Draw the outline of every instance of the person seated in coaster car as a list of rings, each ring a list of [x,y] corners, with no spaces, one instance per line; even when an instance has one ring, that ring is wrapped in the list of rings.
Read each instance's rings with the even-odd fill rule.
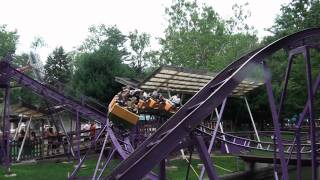
[[[160,98],[161,94],[160,92],[160,88],[158,88],[158,89],[153,91],[151,95],[151,98],[155,99],[153,100],[158,100]]]
[[[118,96],[117,103],[121,106],[127,106],[127,101],[129,100],[130,92],[129,94],[129,89],[126,88],[124,89],[120,92],[119,91]]]
[[[158,101],[159,104],[162,104],[166,102],[166,98],[162,95],[160,94]]]
[[[145,101],[149,99],[150,97],[148,93],[143,90],[140,91],[139,99]]]
[[[127,102],[127,109],[132,112],[136,113],[138,111],[138,107],[137,106],[138,102],[136,97],[131,97]]]
[[[170,98],[170,101],[175,108],[176,108],[180,107],[181,99],[180,100],[180,95],[178,94],[175,95]]]

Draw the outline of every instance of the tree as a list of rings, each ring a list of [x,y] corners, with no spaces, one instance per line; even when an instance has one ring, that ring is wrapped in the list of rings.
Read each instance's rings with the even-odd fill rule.
[[[45,41],[42,37],[38,36],[36,36],[31,44],[31,48],[35,50],[39,48],[47,46],[46,42]]]
[[[275,24],[270,28],[269,29],[270,32],[274,34],[275,38],[283,37],[284,36],[298,31],[306,28],[319,27],[320,21],[320,1],[316,0],[292,0],[290,3],[281,7],[281,13],[277,17],[275,20]]]
[[[0,25],[0,59],[1,59],[7,55],[9,54],[13,54],[14,53],[16,49],[16,45],[18,41],[19,35],[18,37],[17,31],[9,31],[6,29],[6,25]]]
[[[147,62],[151,60],[149,58],[153,57],[150,50],[149,52],[147,48],[150,47],[150,35],[145,33],[143,33],[139,34],[137,30],[134,31],[129,33],[130,47],[132,51],[130,57],[126,60],[131,63],[130,64],[130,65],[133,69],[137,75],[142,75],[143,69],[147,66]]]
[[[83,53],[78,55],[75,64],[75,73],[73,77],[73,87],[80,92],[84,93],[86,95],[97,99],[103,102],[109,102],[118,90],[119,91],[120,86],[114,80],[114,76],[120,76],[127,75],[128,72],[130,72],[129,67],[126,65],[121,63],[119,53],[115,50],[109,49],[105,46],[102,46],[101,48],[91,53]]]
[[[280,38],[304,29],[314,27],[318,27],[320,23],[320,1],[314,0],[292,0],[291,2],[282,6],[280,13],[276,18],[273,26],[268,29],[273,35],[265,37],[262,43],[264,44],[268,44]],[[285,105],[283,111],[280,116],[280,119],[289,118],[299,114],[302,111],[307,99],[305,65],[302,56],[297,56],[294,61],[288,84],[287,96],[285,100]],[[272,77],[273,89],[277,102],[279,102],[281,93],[284,86],[284,75],[287,65],[288,52],[284,51],[280,51],[269,58],[267,62],[272,72]],[[264,111],[268,110],[268,103],[266,91],[255,91],[257,92],[252,94],[251,100],[253,103],[254,111],[258,110],[265,114],[267,114]],[[316,60],[320,58],[315,52],[311,51],[311,58],[313,77],[314,80],[318,72],[319,62]],[[320,107],[320,102],[315,100],[315,108]],[[319,111],[315,111],[318,113],[319,116]]]
[[[124,46],[125,36],[114,26],[108,27],[104,25],[97,26],[91,26],[89,29],[90,34],[83,44],[81,45],[80,50],[75,56],[75,70],[72,81],[73,88],[87,96],[95,98],[103,102],[109,102],[114,95],[120,90],[120,85],[114,81],[114,76],[121,76],[132,75],[130,68],[125,64],[123,63],[127,56],[127,52]]]
[[[41,101],[41,99],[38,95],[34,94],[31,90],[26,87],[20,86],[14,86],[14,88],[12,88],[11,101],[14,105],[15,104],[22,102],[34,105],[35,106],[36,106],[40,105]],[[13,66],[16,67],[20,68],[25,67],[29,65],[28,60],[29,62],[29,55],[25,53],[23,53],[19,55],[15,55],[13,60],[12,63]],[[22,72],[25,74],[26,74],[31,77],[34,78],[34,76],[33,72],[29,69],[24,69],[26,70]]]
[[[117,49],[122,55],[126,55],[127,53],[126,49],[124,45],[125,41],[127,40],[125,35],[123,35],[121,31],[115,25],[113,26],[107,26],[103,24],[98,24],[100,25],[93,25],[89,27],[89,35],[82,44],[79,48],[80,52],[92,52],[99,49],[101,47],[105,45],[109,46],[109,48]]]
[[[72,63],[71,58],[67,55],[62,46],[60,46],[55,49],[49,57],[48,55],[47,61],[44,67],[45,71],[45,75],[44,79],[48,84],[55,85],[61,85],[56,83],[59,81],[63,84],[67,84],[70,80],[72,71]]]
[[[202,7],[198,6],[197,1],[190,2],[185,0],[177,0],[170,8],[166,8],[166,13],[169,20],[169,24],[165,31],[165,37],[159,40],[162,46],[160,58],[164,63],[180,66],[195,68],[204,68],[216,71],[220,70],[236,58],[245,52],[257,46],[257,37],[251,32],[249,26],[243,26],[243,22],[246,17],[243,12],[242,6],[234,6],[234,10],[238,10],[235,17],[227,20],[222,19],[214,10],[213,8],[205,4]]]

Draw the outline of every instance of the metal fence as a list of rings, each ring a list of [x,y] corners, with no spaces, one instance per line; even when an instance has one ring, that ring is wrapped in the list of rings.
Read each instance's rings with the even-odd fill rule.
[[[32,141],[28,139],[28,141],[27,139],[21,151],[22,143],[21,141],[13,141],[10,143],[11,149],[11,161],[13,162],[17,162],[20,150],[21,152],[20,159],[18,160],[25,161],[23,160],[37,159],[42,157],[43,155],[43,140],[39,139]]]

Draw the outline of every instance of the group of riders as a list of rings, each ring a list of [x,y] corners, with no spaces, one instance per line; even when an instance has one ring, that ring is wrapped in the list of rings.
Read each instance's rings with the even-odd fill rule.
[[[172,96],[168,99],[163,96],[160,92],[159,88],[150,93],[148,93],[145,91],[137,88],[123,87],[121,91],[114,97],[116,101],[120,106],[125,107],[130,111],[136,113],[138,113],[139,109],[145,104],[152,100],[156,102],[156,104],[160,105],[165,103],[169,103],[172,107],[172,109],[176,109],[180,107],[181,103],[180,95],[178,94]]]

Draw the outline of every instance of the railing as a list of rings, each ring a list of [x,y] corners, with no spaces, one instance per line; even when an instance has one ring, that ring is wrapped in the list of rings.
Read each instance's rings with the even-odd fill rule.
[[[68,135],[74,136],[71,139],[71,146],[67,143],[65,135],[60,135],[53,138],[38,138],[34,141],[29,140],[31,139],[26,139],[24,146],[23,144],[23,149],[19,161],[18,158],[19,152],[22,145],[22,141],[11,141],[10,145],[11,151],[11,162],[17,162],[29,160],[35,160],[46,159],[64,156],[71,157],[72,155],[71,148],[76,155],[77,151],[78,141],[74,131]],[[81,131],[82,135],[80,138],[80,152],[87,149],[92,143],[90,135],[85,135],[91,131]],[[95,149],[101,149],[104,136],[102,135],[97,141],[95,145]],[[96,129],[96,133],[99,133],[100,129]],[[0,148],[0,156],[1,154],[1,146]],[[0,160],[1,163],[1,157]]]
[[[39,138],[33,141],[29,140],[26,140],[20,157],[20,160],[24,160],[37,159],[43,155],[43,145],[42,147],[43,141]],[[11,155],[11,161],[13,162],[17,162],[17,160],[19,153],[20,149],[22,146],[22,141],[13,141],[10,143]]]

